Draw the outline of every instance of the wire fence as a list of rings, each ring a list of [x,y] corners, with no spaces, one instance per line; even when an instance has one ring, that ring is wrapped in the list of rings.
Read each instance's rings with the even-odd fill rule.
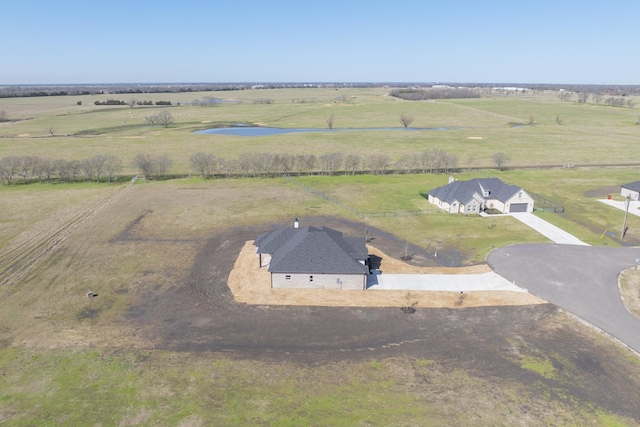
[[[527,193],[539,204],[534,205],[534,209],[537,210],[547,212],[561,213],[565,213],[565,208],[562,206],[554,202],[543,197],[530,192]]]

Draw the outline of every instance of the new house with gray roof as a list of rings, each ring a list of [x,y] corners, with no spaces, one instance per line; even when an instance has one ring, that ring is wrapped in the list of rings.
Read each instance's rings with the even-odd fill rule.
[[[450,181],[447,185],[433,189],[428,194],[429,202],[450,213],[477,214],[487,209],[494,209],[502,213],[525,212],[532,212],[534,207],[534,199],[520,187],[507,184],[496,178],[477,178],[467,181]]]
[[[631,200],[640,200],[640,181],[635,181],[621,186],[621,196],[627,197]]]
[[[271,288],[280,288],[365,289],[369,272],[369,257],[364,237],[344,237],[342,233],[327,227],[300,226],[297,218],[293,227],[280,229],[259,235],[255,240],[260,267],[268,267],[271,277]]]

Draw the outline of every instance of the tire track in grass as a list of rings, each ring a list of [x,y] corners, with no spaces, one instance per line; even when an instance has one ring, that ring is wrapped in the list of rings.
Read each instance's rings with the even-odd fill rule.
[[[38,233],[15,247],[10,247],[6,249],[5,253],[0,254],[0,286],[8,285],[14,283],[26,274],[37,262],[41,257],[61,244],[80,227],[95,217],[100,211],[122,195],[126,191],[133,185],[131,183],[107,197],[95,203],[85,210],[77,214],[61,226],[55,229]]]

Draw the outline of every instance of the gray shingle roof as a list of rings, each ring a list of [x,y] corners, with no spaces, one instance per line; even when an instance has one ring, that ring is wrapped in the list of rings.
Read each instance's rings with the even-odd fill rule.
[[[441,200],[451,204],[455,201],[465,204],[472,200],[474,194],[478,194],[486,200],[491,199],[496,199],[502,202],[505,202],[522,189],[517,186],[507,184],[496,178],[477,178],[467,181],[455,181],[444,186],[429,191],[429,194]],[[489,191],[489,196],[485,198],[483,190]]]
[[[299,273],[320,274],[324,273],[353,274],[368,274],[368,268],[357,260],[362,259],[368,259],[364,238],[344,238],[341,232],[325,227],[316,228],[316,227],[307,226],[299,228],[286,228],[263,234],[257,237],[254,243],[258,248],[258,253],[266,253],[273,254],[268,271],[278,273]]]
[[[640,192],[640,181],[637,181],[622,185],[621,187],[624,188],[634,191],[636,191]]]

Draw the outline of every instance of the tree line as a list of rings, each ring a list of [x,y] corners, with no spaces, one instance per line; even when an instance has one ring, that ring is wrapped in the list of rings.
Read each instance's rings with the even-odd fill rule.
[[[100,154],[81,160],[52,159],[35,156],[11,156],[0,158],[0,180],[3,185],[10,185],[18,180],[25,184],[36,180],[41,183],[54,181],[61,182],[94,181],[99,182],[104,180],[111,182],[117,180],[117,173],[121,170],[122,162],[118,156]]]
[[[480,98],[481,96],[479,92],[473,89],[461,87],[463,88],[439,88],[413,89],[409,88],[392,90],[389,95],[406,100],[414,100],[449,99],[472,98]]]
[[[278,154],[253,152],[245,153],[232,160],[228,160],[210,153],[199,152],[191,155],[189,161],[191,171],[204,179],[232,177],[267,177],[285,174],[312,175],[410,173],[449,173],[458,169],[458,157],[441,149],[432,149],[403,155],[397,161],[392,161],[389,155],[383,153],[364,155],[357,154],[331,153],[318,156],[312,154],[306,155],[302,154],[298,155],[286,153]],[[36,156],[9,156],[0,158],[0,180],[2,185],[25,184],[34,182],[47,183],[58,182],[62,183],[81,182],[112,182],[117,181],[123,168],[123,161],[119,156],[108,154],[99,154],[80,160],[53,159]],[[173,162],[166,154],[154,155],[147,153],[139,153],[129,163],[146,179],[163,179],[171,175]]]

